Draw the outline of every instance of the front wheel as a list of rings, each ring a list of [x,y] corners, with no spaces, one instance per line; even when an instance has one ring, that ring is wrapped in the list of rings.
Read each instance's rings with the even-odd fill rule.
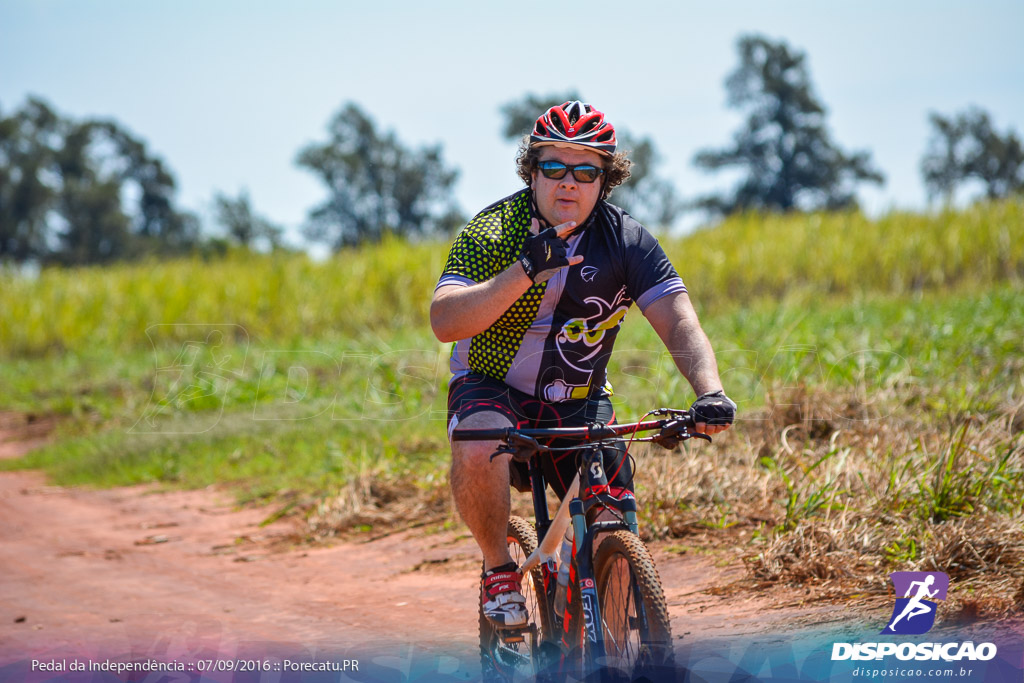
[[[625,674],[631,681],[642,676],[655,680],[671,677],[673,654],[670,624],[664,595],[658,574],[648,550],[637,536],[627,531],[616,531],[602,541],[596,554],[594,566],[607,661],[602,664]]]
[[[538,653],[534,651],[534,644],[540,651],[540,645],[551,636],[551,618],[548,604],[545,598],[542,570],[538,566],[523,578],[522,588],[529,616],[528,628],[515,631],[516,635],[510,638],[492,626],[484,616],[481,605],[479,617],[481,661],[483,680],[488,681],[500,681],[533,680],[536,673]],[[507,537],[508,547],[513,560],[519,567],[537,547],[536,533],[532,525],[522,518],[514,516],[509,519]]]

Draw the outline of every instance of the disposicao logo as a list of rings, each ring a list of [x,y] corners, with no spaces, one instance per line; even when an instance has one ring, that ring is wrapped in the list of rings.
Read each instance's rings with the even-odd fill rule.
[[[948,575],[941,572],[895,572],[890,575],[897,598],[889,624],[880,633],[885,634],[916,635],[926,633],[934,625],[937,608],[937,600],[946,600],[949,583]]]
[[[946,600],[949,584],[948,576],[941,572],[895,572],[890,575],[897,599],[887,625],[880,633],[884,635],[919,635],[927,632],[934,626],[937,608],[937,600]],[[893,655],[900,660],[936,661],[989,660],[997,655],[997,646],[992,643],[981,643],[977,645],[972,641],[940,643],[934,642],[911,643],[881,642],[833,643],[831,660],[880,660]]]

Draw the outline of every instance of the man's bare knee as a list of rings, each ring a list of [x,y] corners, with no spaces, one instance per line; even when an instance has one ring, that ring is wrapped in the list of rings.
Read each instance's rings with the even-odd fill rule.
[[[497,473],[507,469],[509,456],[503,455],[491,458],[501,444],[497,441],[451,441],[452,455],[453,486],[458,475],[462,474],[487,477],[491,472]],[[495,429],[512,427],[511,422],[503,414],[492,412],[482,412],[471,415],[460,421],[455,431],[479,429]]]

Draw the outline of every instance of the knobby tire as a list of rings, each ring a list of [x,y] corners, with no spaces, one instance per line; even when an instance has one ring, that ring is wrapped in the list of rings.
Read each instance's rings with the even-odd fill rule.
[[[627,531],[616,531],[602,541],[595,557],[595,574],[607,659],[604,664],[627,680],[646,678],[653,680],[672,680],[674,664],[670,623],[666,602],[660,580],[652,558],[646,547],[637,536]]]

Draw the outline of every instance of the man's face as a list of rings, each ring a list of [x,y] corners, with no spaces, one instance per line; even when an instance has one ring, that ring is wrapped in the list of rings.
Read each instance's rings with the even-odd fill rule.
[[[538,170],[533,171],[532,186],[540,213],[554,226],[570,221],[580,224],[588,217],[600,198],[603,176],[590,183],[583,183],[576,180],[570,170],[560,180],[548,179]],[[544,146],[541,152],[538,162],[555,161],[572,166],[584,164],[589,164],[600,168],[604,168],[604,157],[592,150]]]

